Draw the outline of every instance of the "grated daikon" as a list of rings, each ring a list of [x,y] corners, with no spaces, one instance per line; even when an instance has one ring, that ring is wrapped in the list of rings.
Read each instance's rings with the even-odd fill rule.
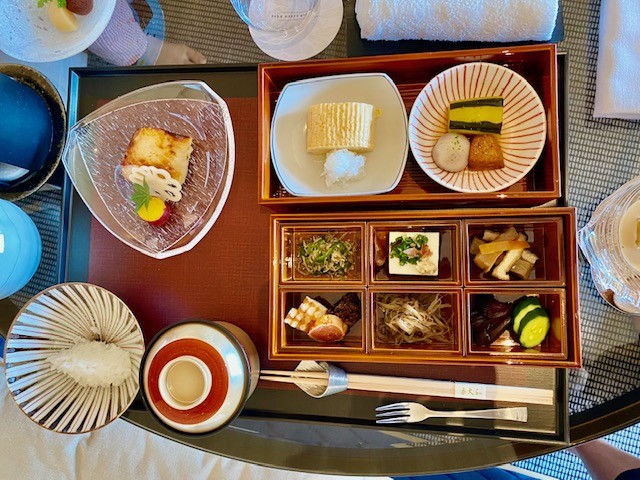
[[[332,150],[327,155],[322,175],[324,176],[327,187],[330,187],[336,183],[339,183],[344,186],[347,183],[364,177],[366,172],[364,168],[366,159],[363,155],[358,155],[346,149]]]

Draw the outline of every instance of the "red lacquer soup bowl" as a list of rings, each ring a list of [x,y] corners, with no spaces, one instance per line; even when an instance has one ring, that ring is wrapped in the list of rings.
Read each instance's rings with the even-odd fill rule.
[[[143,359],[140,382],[144,399],[149,409],[158,420],[166,426],[183,433],[196,434],[208,434],[218,431],[230,423],[240,412],[257,385],[259,374],[259,360],[255,346],[247,334],[236,326],[225,322],[213,322],[192,320],[169,327],[158,334],[151,342]]]

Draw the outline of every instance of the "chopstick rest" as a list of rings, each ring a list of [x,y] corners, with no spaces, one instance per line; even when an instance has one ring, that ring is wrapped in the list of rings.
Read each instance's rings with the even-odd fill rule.
[[[326,362],[306,361],[302,361],[295,369],[296,372],[323,372],[328,373],[328,379],[326,385],[315,383],[310,384],[295,378],[295,373],[292,374],[293,382],[302,390],[309,395],[315,398],[321,398],[346,391],[348,387],[348,378],[346,372],[340,368]]]

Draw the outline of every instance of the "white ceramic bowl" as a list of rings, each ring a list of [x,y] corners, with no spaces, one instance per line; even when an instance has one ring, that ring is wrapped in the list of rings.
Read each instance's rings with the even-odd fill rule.
[[[67,172],[80,196],[96,219],[117,238],[129,246],[151,257],[160,259],[169,257],[191,250],[212,227],[223,209],[232,183],[235,161],[235,149],[232,123],[226,103],[206,83],[199,81],[176,81],[146,87],[115,99],[78,122],[70,131],[62,159]],[[187,177],[182,189],[182,199],[172,205],[169,219],[162,227],[154,227],[140,219],[131,200],[133,185],[122,177],[120,164],[135,130],[146,125],[193,137],[193,148]]]
[[[79,29],[73,32],[62,32],[53,27],[49,19],[46,6],[42,8],[37,8],[37,0],[1,0],[0,5],[0,50],[13,57],[23,61],[32,62],[50,62],[70,57],[87,49],[101,35],[111,18],[117,0],[95,0],[92,11],[87,15],[77,15]]]
[[[424,172],[436,182],[452,190],[463,192],[492,192],[502,190],[518,182],[532,169],[542,153],[546,140],[546,114],[541,100],[531,85],[521,76],[512,70],[496,64],[479,62],[458,65],[439,74],[428,83],[417,97],[411,110],[409,121],[409,140],[413,155]],[[442,170],[433,161],[432,150],[438,139],[448,131],[448,114],[450,102],[488,96],[502,96],[504,100],[504,113],[502,131],[499,141],[504,157],[505,168],[482,171],[471,171],[467,169],[455,173]]]
[[[130,405],[138,391],[138,378],[141,359],[144,352],[144,339],[137,321],[127,306],[112,293],[98,286],[81,283],[67,283],[50,287],[34,297],[21,309],[10,327],[5,347],[6,375],[9,390],[19,407],[31,420],[48,429],[64,433],[85,433],[104,426],[120,416]],[[73,347],[79,339],[103,341],[108,344],[114,344],[130,354],[132,371],[124,383],[118,386],[96,387],[81,386],[72,377],[53,369],[48,359],[52,354]]]
[[[290,193],[297,196],[322,196],[367,195],[383,193],[393,190],[399,182],[405,167],[408,150],[407,129],[407,116],[403,101],[394,83],[385,73],[366,73],[314,78],[290,83],[284,87],[278,99],[273,117],[271,131],[271,156],[275,171],[283,187]],[[359,102],[372,104],[381,110],[381,114],[374,123],[374,150],[366,153],[366,176],[343,187],[338,185],[327,187],[322,176],[325,155],[313,155],[306,152],[306,121],[308,108],[315,104],[330,102]]]

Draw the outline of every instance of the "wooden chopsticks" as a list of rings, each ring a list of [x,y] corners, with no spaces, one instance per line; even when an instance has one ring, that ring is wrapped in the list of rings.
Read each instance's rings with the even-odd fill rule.
[[[429,396],[500,401],[527,404],[552,405],[554,400],[554,390],[546,389],[499,385],[399,377],[355,374],[347,374],[348,384],[348,389],[378,392]],[[275,370],[262,370],[259,379],[266,381],[327,387],[329,375],[325,372],[289,371]]]

